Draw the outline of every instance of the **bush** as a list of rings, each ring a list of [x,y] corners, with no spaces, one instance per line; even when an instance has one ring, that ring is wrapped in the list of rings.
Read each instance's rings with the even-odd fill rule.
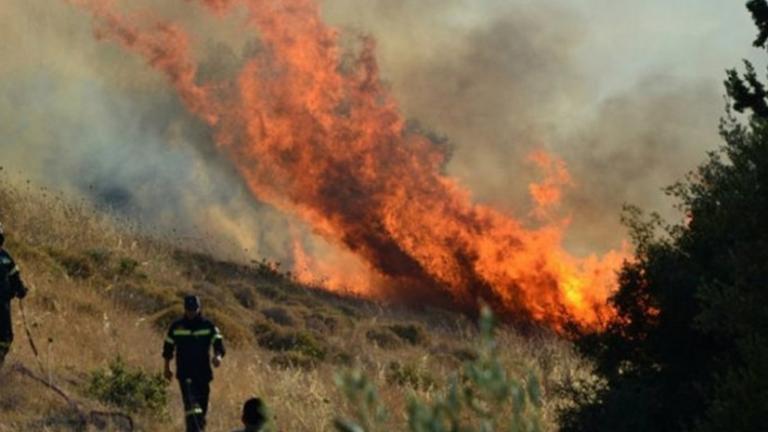
[[[227,287],[232,293],[238,303],[245,308],[253,310],[257,304],[256,298],[254,290],[251,286],[241,282],[237,282],[233,283],[230,283]]]
[[[336,331],[339,326],[339,322],[337,318],[331,316],[327,316],[320,313],[314,312],[305,317],[305,326],[309,329],[321,333],[332,333]]]
[[[294,326],[295,324],[294,318],[292,316],[289,311],[284,308],[280,307],[265,308],[261,312],[266,318],[280,325],[285,326]]]
[[[258,337],[257,343],[262,347],[274,351],[295,351],[307,357],[321,361],[325,359],[328,352],[327,348],[310,334],[305,332],[282,332],[274,330],[268,330]]]
[[[420,345],[425,344],[429,341],[425,331],[420,327],[414,324],[404,325],[398,324],[389,326],[388,329],[391,331],[401,339],[412,345]]]
[[[422,389],[426,390],[435,385],[435,381],[429,373],[421,371],[412,364],[404,364],[394,361],[389,363],[385,376],[387,383],[391,385],[405,386],[417,389]]]
[[[506,430],[526,432],[541,430],[542,419],[541,391],[538,379],[531,374],[524,382],[510,378],[499,361],[492,333],[492,319],[490,311],[486,308],[482,314],[480,325],[481,331],[481,343],[476,360],[466,363],[461,374],[452,378],[448,387],[430,401],[425,401],[412,396],[408,404],[408,431],[415,432],[464,431],[479,431],[488,432]],[[337,383],[347,398],[352,410],[353,420],[336,419],[334,425],[339,432],[370,432],[392,430],[392,426],[387,424],[390,411],[380,403],[377,390],[365,375],[356,370],[337,377]]]
[[[117,274],[124,277],[133,275],[138,267],[141,266],[139,262],[131,258],[124,257],[120,259],[117,269]]]
[[[401,343],[399,339],[388,330],[370,329],[366,334],[366,338],[371,342],[377,346],[383,349],[395,349],[400,347]]]
[[[106,404],[117,407],[132,413],[146,413],[158,416],[164,415],[168,398],[166,388],[167,383],[161,374],[149,374],[139,368],[131,368],[118,356],[106,369],[100,369],[90,373],[88,379],[87,394]]]
[[[87,279],[94,275],[94,270],[91,262],[88,256],[80,256],[63,253],[58,253],[53,256],[61,265],[69,277],[80,279]]]

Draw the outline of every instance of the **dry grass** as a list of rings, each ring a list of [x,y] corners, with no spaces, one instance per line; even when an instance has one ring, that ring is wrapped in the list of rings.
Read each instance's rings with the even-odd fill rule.
[[[330,431],[332,419],[343,412],[345,404],[332,379],[342,367],[361,367],[379,386],[383,402],[394,408],[393,430],[403,430],[405,405],[409,391],[429,399],[471,353],[476,332],[466,318],[442,311],[413,311],[342,298],[299,285],[263,262],[246,265],[221,262],[206,254],[183,251],[172,242],[145,238],[128,224],[73,199],[25,184],[17,185],[0,174],[0,219],[9,231],[8,248],[18,260],[25,280],[34,289],[26,302],[29,323],[39,346],[44,373],[90,408],[104,408],[84,395],[85,378],[90,371],[103,367],[119,354],[129,364],[151,371],[161,370],[162,326],[178,314],[178,300],[185,292],[202,295],[206,311],[220,326],[229,342],[229,353],[212,386],[210,431],[227,431],[237,426],[242,401],[256,394],[266,400],[274,415],[277,431]],[[548,334],[525,337],[504,328],[498,338],[504,363],[517,376],[527,376],[531,371],[540,377],[545,389],[545,419],[548,430],[555,430],[555,408],[569,402],[556,391],[567,381],[590,376],[588,368],[572,351],[568,343]],[[63,403],[42,386],[6,372],[0,376],[0,431],[73,430],[65,421],[70,414]],[[140,429],[151,431],[182,430],[181,406],[175,382],[171,389],[170,420],[137,417]],[[14,304],[16,341],[8,362],[19,361],[33,367],[36,361],[24,335],[19,308]],[[264,342],[266,333],[283,337],[279,351]],[[397,343],[378,344],[369,337],[373,333],[383,334]]]

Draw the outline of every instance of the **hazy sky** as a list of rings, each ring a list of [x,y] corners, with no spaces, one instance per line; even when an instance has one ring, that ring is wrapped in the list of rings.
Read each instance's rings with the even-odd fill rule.
[[[325,0],[326,9],[346,18],[340,22],[356,22],[363,30],[385,33],[390,26],[397,27],[400,38],[415,42],[414,47],[420,46],[419,40],[446,38],[445,34],[462,28],[483,26],[511,10],[536,13],[538,31],[545,33],[553,31],[547,24],[545,15],[550,13],[558,19],[550,23],[554,26],[566,25],[574,28],[573,54],[584,71],[584,84],[603,96],[627,87],[646,76],[661,72],[686,77],[721,81],[725,69],[737,65],[742,58],[759,56],[759,52],[750,46],[756,32],[743,1],[735,0],[445,0],[422,0],[423,6],[406,8],[402,13],[382,13],[381,7],[392,11],[396,6],[370,6],[386,3],[406,5],[418,2],[403,0]]]
[[[689,77],[722,80],[723,70],[738,64],[741,58],[749,56],[753,57],[758,53],[750,47],[755,33],[754,28],[743,1],[701,0],[646,0],[642,1],[612,0],[564,1],[577,9],[591,23],[588,35],[579,51],[579,55],[586,68],[597,76],[606,77],[593,84],[604,94],[622,85],[622,76],[631,77],[655,72],[661,69],[668,73]]]

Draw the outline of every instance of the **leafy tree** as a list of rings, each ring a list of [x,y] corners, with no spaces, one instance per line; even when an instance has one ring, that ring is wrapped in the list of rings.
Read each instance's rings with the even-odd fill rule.
[[[619,277],[620,289],[612,299],[620,317],[605,333],[583,337],[578,344],[587,355],[595,359],[600,374],[604,377],[608,385],[582,401],[580,408],[563,416],[565,431],[623,431],[646,430],[745,431],[766,430],[768,414],[768,238],[768,94],[751,63],[745,62],[745,73],[728,70],[725,85],[730,105],[719,129],[725,144],[684,180],[668,189],[668,193],[677,198],[685,221],[668,227],[656,216],[646,219],[638,209],[628,208],[624,215],[637,248],[635,261],[624,265]],[[760,32],[754,45],[765,49],[768,38],[768,3],[764,0],[752,0],[746,3]]]

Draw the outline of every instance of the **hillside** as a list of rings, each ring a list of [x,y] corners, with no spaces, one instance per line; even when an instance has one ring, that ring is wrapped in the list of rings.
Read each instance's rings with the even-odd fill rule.
[[[15,183],[5,174],[0,174],[0,218],[8,232],[7,249],[14,255],[32,292],[25,302],[27,322],[40,352],[39,365],[26,338],[18,301],[13,304],[16,341],[0,377],[0,431],[77,431],[75,411],[46,386],[14,371],[13,364],[18,361],[77,400],[84,410],[122,411],[120,407],[105,406],[87,391],[91,375],[119,357],[130,367],[153,373],[161,371],[160,353],[165,325],[181,314],[180,297],[190,292],[202,296],[205,313],[222,328],[229,352],[213,383],[209,431],[226,431],[237,426],[242,400],[257,394],[269,404],[277,431],[332,431],[332,418],[344,413],[345,403],[333,377],[346,368],[360,368],[378,384],[382,400],[390,406],[403,407],[411,391],[430,399],[464,361],[474,355],[475,324],[454,313],[426,307],[418,311],[337,296],[316,287],[302,285],[267,261],[245,264],[222,261],[202,251],[183,248],[173,241],[148,238],[126,223],[77,200],[24,183]],[[553,413],[568,401],[561,390],[569,383],[589,378],[589,369],[572,351],[569,343],[543,331],[524,336],[506,327],[497,334],[502,361],[513,375],[526,378],[531,372],[543,382],[546,429],[557,430]],[[182,430],[181,405],[175,382],[169,389],[167,415],[133,414],[137,429],[151,431]],[[391,431],[404,429],[405,409],[395,409]]]

